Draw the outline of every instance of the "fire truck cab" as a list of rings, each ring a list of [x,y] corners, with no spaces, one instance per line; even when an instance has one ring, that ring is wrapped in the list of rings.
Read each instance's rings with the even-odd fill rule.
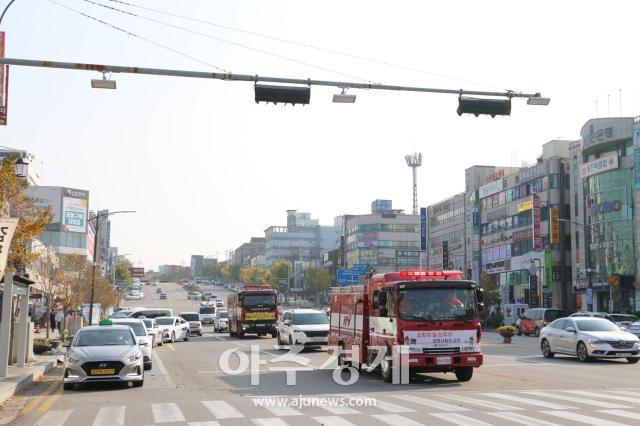
[[[467,381],[471,379],[474,367],[482,366],[483,358],[479,345],[481,334],[479,313],[482,309],[482,291],[475,282],[462,279],[462,273],[458,271],[413,270],[372,275],[364,285],[331,288],[331,322],[329,340],[329,351],[332,355],[337,353],[339,364],[357,367],[379,368],[383,379],[387,382],[392,381],[393,361],[391,355],[395,347],[404,346],[408,354],[409,375],[425,372],[454,372],[459,381]]]
[[[229,335],[243,338],[246,333],[254,333],[261,337],[271,333],[272,338],[276,336],[277,302],[277,291],[268,285],[245,285],[243,289],[229,295],[227,301],[229,321]]]

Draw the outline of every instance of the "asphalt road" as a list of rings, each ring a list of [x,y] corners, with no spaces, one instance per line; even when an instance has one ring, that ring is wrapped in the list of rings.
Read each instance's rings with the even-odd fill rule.
[[[339,385],[333,379],[334,363],[327,365],[327,353],[322,350],[302,352],[297,359],[286,359],[287,351],[275,347],[275,338],[248,337],[242,340],[213,332],[212,327],[206,327],[204,336],[155,348],[153,369],[148,371],[142,389],[103,384],[63,392],[58,368],[41,384],[3,407],[0,422],[21,425],[148,425],[155,424],[203,426],[228,425],[375,425],[553,425],[557,424],[640,425],[640,367],[621,361],[599,361],[583,364],[568,356],[547,360],[539,354],[537,339],[533,337],[515,337],[512,344],[503,344],[495,333],[485,333],[482,346],[486,364],[476,370],[471,382],[458,383],[453,374],[431,374],[405,385],[384,384],[376,373],[361,373],[353,385]],[[171,307],[176,312],[197,310],[198,302],[186,300],[186,291],[176,284],[160,284],[166,288],[169,300],[159,301],[154,287],[145,287],[146,299],[129,303],[133,305]],[[247,362],[246,371],[229,375],[220,361],[230,351],[236,352],[230,358],[229,367],[234,370],[239,366],[238,352]],[[282,367],[306,368],[295,373],[295,385],[287,385],[287,372]],[[225,300],[226,292],[218,286],[213,289]]]

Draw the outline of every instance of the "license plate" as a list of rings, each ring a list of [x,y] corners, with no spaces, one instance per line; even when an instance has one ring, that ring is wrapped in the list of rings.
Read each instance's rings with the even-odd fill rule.
[[[322,342],[328,340],[324,337],[312,337],[311,340],[313,342]]]
[[[436,364],[441,365],[447,365],[451,364],[451,357],[437,357],[436,360]]]
[[[91,375],[114,375],[115,373],[115,369],[91,369]]]
[[[616,353],[616,357],[629,357],[633,355],[630,353]]]

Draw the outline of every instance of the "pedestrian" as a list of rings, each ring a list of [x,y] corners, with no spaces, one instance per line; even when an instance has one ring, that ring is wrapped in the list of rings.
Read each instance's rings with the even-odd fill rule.
[[[55,331],[55,311],[51,310],[49,316],[49,327],[50,327],[52,332]]]
[[[62,335],[62,330],[64,319],[64,314],[62,310],[58,310],[55,315],[56,328],[58,329],[60,335]]]

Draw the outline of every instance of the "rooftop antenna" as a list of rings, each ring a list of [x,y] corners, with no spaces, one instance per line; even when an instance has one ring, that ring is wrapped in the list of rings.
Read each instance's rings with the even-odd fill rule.
[[[421,166],[422,162],[422,157],[421,153],[415,153],[413,154],[405,155],[405,159],[408,166],[412,168],[413,178],[413,215],[418,215],[417,189],[417,168]]]
[[[619,113],[622,118],[622,90],[620,87],[619,92]]]

